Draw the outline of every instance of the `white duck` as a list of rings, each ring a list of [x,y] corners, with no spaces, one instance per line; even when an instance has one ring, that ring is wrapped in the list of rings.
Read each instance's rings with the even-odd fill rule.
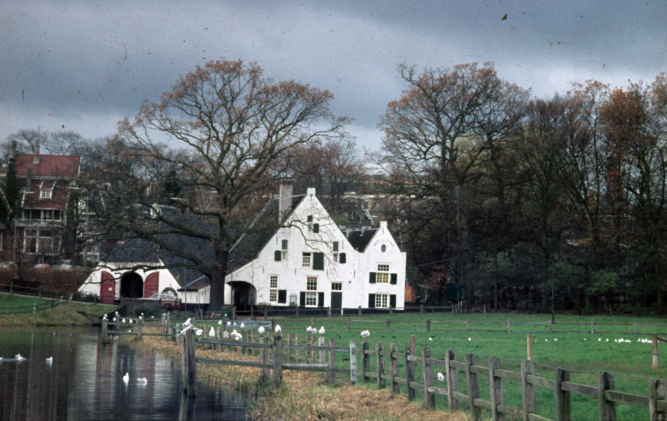
[[[325,333],[326,332],[324,327],[322,326],[319,330],[319,332],[317,332],[321,335],[324,335]]]
[[[280,325],[277,324],[275,327],[275,332],[277,333],[281,333],[281,329]]]
[[[442,374],[444,373],[439,372],[438,371],[437,376],[438,381],[443,382],[444,382],[445,378],[446,377]]]
[[[126,384],[128,384],[130,377],[129,378],[129,373],[125,373],[125,375],[123,377],[123,382]]]
[[[265,333],[265,328],[262,326],[261,325],[258,329],[258,332],[260,335]]]
[[[212,325],[209,332],[209,337],[215,337],[215,331]]]
[[[364,339],[368,338],[370,336],[370,332],[367,330],[360,332],[360,337]]]

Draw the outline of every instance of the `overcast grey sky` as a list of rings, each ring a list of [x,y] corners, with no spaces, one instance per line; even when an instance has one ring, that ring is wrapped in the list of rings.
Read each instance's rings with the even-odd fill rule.
[[[255,61],[275,80],[293,79],[334,93],[333,112],[355,119],[349,130],[356,137],[360,148],[378,148],[382,137],[376,126],[388,102],[399,97],[404,86],[395,70],[398,63],[447,68],[460,63],[493,61],[500,77],[532,91],[534,96],[543,97],[569,90],[570,83],[594,79],[616,86],[627,86],[627,80],[651,83],[661,71],[667,71],[667,0],[539,1],[462,0],[458,1],[312,1],[290,2],[268,1],[60,1],[0,0],[0,140],[21,129],[73,130],[91,139],[115,134],[116,124],[123,116],[134,117],[144,99],[155,101],[176,82],[177,78],[209,60],[221,58]]]

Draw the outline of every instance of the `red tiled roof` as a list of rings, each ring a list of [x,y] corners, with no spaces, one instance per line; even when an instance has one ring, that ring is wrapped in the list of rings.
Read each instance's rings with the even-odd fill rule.
[[[17,154],[15,162],[16,173],[18,177],[26,177],[29,169],[31,169],[31,177],[66,177],[73,178],[78,175],[81,157],[77,156],[47,155],[40,155],[40,160],[39,164],[34,164],[35,154]]]

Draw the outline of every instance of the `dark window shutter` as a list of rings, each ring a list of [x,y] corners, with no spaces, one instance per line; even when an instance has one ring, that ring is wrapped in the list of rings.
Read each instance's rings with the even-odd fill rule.
[[[308,215],[307,218],[307,222],[311,222],[313,221],[313,217],[312,215]]]
[[[319,292],[318,295],[318,307],[324,307],[324,300],[325,300],[324,296],[324,292]]]
[[[315,233],[319,233],[319,225],[318,223],[314,223],[313,226],[313,232]]]
[[[313,256],[313,267],[312,265],[313,270],[324,270],[324,254],[322,253],[314,253]]]
[[[339,250],[339,242],[333,242],[333,252],[338,252]]]
[[[276,250],[274,253],[274,260],[277,261],[281,261],[281,254],[282,254],[280,250]]]
[[[396,285],[397,283],[397,275],[398,274],[394,273],[389,274],[391,275],[390,283],[393,285]]]
[[[282,250],[287,250],[288,248],[288,240],[284,239],[283,241],[282,239]]]
[[[286,290],[279,290],[278,293],[278,303],[286,304]]]
[[[376,283],[376,273],[374,272],[370,272],[369,283],[374,284]]]
[[[375,294],[369,294],[369,300],[368,307],[371,308],[375,308]]]
[[[300,305],[301,307],[305,307],[306,298],[306,292],[302,292],[304,291],[300,292]]]
[[[346,253],[340,253],[339,256],[339,263],[344,264],[346,263]]]
[[[396,296],[395,294],[391,294],[390,297],[390,307],[392,308],[396,308]]]

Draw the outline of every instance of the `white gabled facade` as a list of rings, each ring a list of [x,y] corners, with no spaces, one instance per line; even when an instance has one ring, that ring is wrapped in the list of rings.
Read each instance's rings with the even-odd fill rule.
[[[227,283],[245,282],[251,285],[254,292],[254,304],[266,303],[275,306],[289,306],[291,302],[302,307],[332,307],[332,311],[342,308],[387,308],[391,306],[402,308],[404,304],[406,261],[406,254],[400,250],[388,229],[386,222],[381,222],[378,229],[369,231],[363,249],[357,250],[335,223],[316,196],[314,188],[309,188],[306,195],[291,212],[287,212],[287,217],[253,261],[229,274],[226,279]],[[229,303],[233,303],[233,297],[229,297]]]

